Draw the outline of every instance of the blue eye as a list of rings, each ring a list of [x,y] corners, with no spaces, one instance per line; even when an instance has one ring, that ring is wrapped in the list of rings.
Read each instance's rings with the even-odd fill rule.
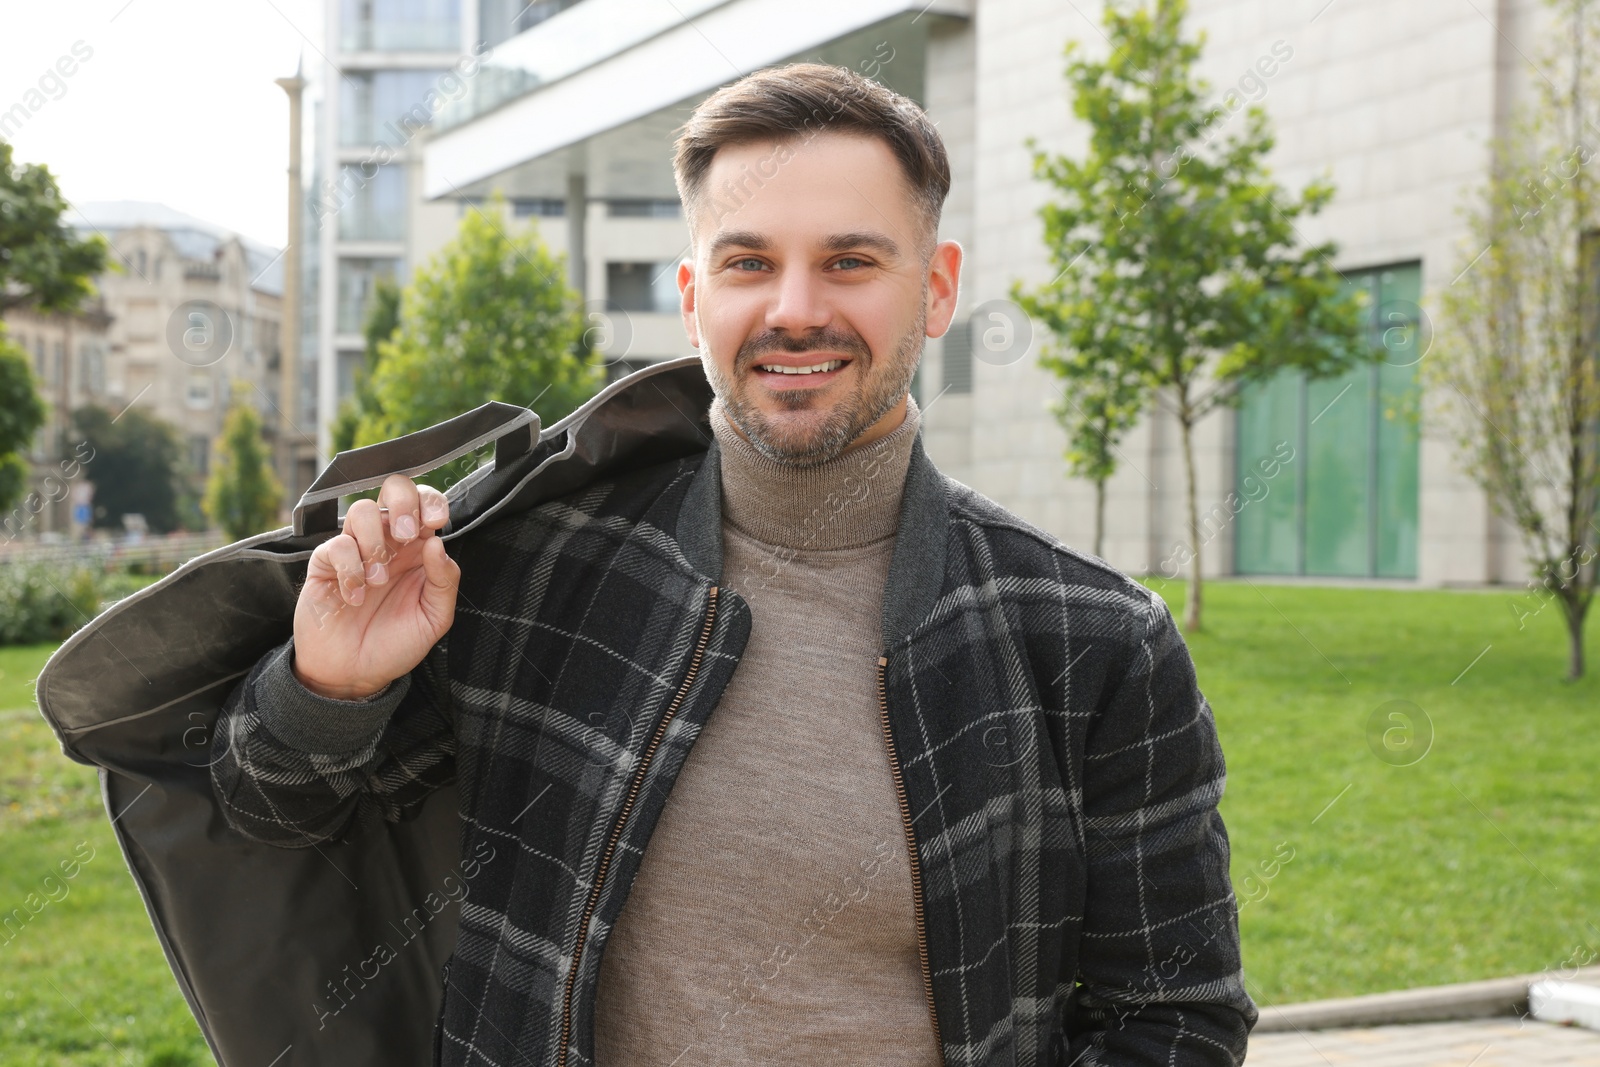
[[[852,264],[861,265],[865,265],[865,261],[858,257],[845,257],[835,263],[836,267],[849,269],[848,265]]]
[[[735,266],[740,270],[748,269],[759,270],[763,268],[764,264],[758,259],[752,257],[748,257],[735,261]],[[755,266],[750,267],[751,263]]]

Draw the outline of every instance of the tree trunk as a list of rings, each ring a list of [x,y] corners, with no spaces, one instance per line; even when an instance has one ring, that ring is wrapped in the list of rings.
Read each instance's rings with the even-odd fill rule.
[[[1571,602],[1567,597],[1562,596],[1563,615],[1567,625],[1569,640],[1569,660],[1568,681],[1575,681],[1581,679],[1585,672],[1584,631],[1587,605],[1581,605]]]
[[[1103,547],[1105,498],[1105,479],[1098,479],[1095,484],[1096,492],[1093,554],[1099,558],[1104,559]]]
[[[1197,502],[1197,489],[1192,438],[1192,421],[1185,403],[1180,406],[1179,418],[1182,431],[1181,440],[1185,469],[1188,536],[1192,552],[1183,626],[1186,632],[1196,632],[1201,628],[1202,592],[1202,545],[1199,533]]]

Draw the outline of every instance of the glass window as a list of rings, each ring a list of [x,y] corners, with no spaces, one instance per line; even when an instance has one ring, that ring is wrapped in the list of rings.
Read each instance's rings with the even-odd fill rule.
[[[681,205],[677,199],[634,199],[611,199],[607,201],[607,212],[609,217],[631,217],[676,218],[681,215]]]
[[[438,81],[445,72],[434,70],[347,71],[340,79],[341,101],[339,131],[340,144],[347,146],[370,146],[380,143],[396,149],[410,142],[418,130],[432,124],[433,110],[429,103],[430,93],[439,94]]]
[[[341,45],[347,51],[459,50],[461,43],[459,0],[341,0]]]
[[[343,350],[337,353],[337,400],[341,401],[354,395],[357,373],[365,364],[365,356],[361,350]]]
[[[406,232],[406,175],[402,165],[367,167],[352,165],[342,168],[342,180],[338,190],[338,236],[346,240],[403,240]]]
[[[186,403],[189,408],[199,410],[211,407],[213,400],[213,382],[212,377],[209,373],[197,372],[190,375],[187,382]]]
[[[1235,489],[1242,503],[1237,518],[1235,549],[1242,573],[1247,560],[1250,574],[1296,574],[1301,573],[1298,487],[1294,460],[1284,464],[1283,457],[1300,452],[1300,425],[1304,422],[1302,381],[1295,375],[1280,375],[1267,383],[1247,389],[1238,416],[1237,475]]]
[[[497,45],[522,32],[581,2],[581,0],[521,0],[480,0],[480,34],[489,45]]]
[[[202,435],[192,435],[189,439],[189,462],[192,469],[195,473],[203,477],[209,474],[210,439]]]
[[[340,258],[338,265],[338,287],[337,332],[347,334],[357,334],[362,332],[373,292],[379,280],[395,280],[399,267],[399,260],[394,258]]]
[[[106,391],[104,350],[98,342],[86,342],[80,346],[79,353],[84,386],[89,395],[96,398],[104,396]]]
[[[607,263],[607,298],[623,311],[638,312],[672,313],[679,309],[680,303],[676,282],[677,261],[663,262]]]
[[[565,200],[558,198],[519,198],[512,201],[514,217],[563,217],[565,213]]]
[[[972,360],[970,324],[964,319],[958,318],[953,321],[942,339],[942,353],[944,388],[953,393],[971,393],[973,389]]]
[[[1362,365],[1337,378],[1309,381],[1299,372],[1285,371],[1269,382],[1244,391],[1238,419],[1236,491],[1249,502],[1239,513],[1234,562],[1237,573],[1412,578],[1417,574],[1419,489],[1418,364],[1425,342],[1419,309],[1421,269],[1416,263],[1350,274],[1345,284],[1366,291],[1368,343],[1384,352],[1381,361]],[[1261,478],[1260,462],[1283,443],[1293,447],[1293,458],[1262,491],[1246,479]]]

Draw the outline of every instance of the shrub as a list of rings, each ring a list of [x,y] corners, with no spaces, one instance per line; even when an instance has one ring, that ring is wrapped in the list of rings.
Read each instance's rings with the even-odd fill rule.
[[[89,567],[66,567],[37,564],[0,564],[0,645],[40,643],[63,640],[99,611],[102,599],[101,578]]]

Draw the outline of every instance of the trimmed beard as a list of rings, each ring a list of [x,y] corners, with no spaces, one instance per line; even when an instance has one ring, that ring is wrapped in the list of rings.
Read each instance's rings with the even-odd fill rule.
[[[922,350],[926,323],[926,286],[914,324],[899,340],[883,375],[872,375],[876,360],[858,334],[826,329],[796,340],[770,333],[745,341],[735,358],[734,382],[724,377],[708,348],[701,356],[709,382],[733,423],[762,455],[782,465],[804,468],[819,466],[842,454],[858,437],[892,410],[909,391]],[[862,387],[826,414],[821,424],[808,430],[785,431],[774,425],[747,396],[750,379],[744,379],[745,388],[736,388],[735,381],[764,355],[774,351],[798,352],[834,349],[852,354],[854,363],[863,364]],[[810,403],[810,397],[796,397]]]

